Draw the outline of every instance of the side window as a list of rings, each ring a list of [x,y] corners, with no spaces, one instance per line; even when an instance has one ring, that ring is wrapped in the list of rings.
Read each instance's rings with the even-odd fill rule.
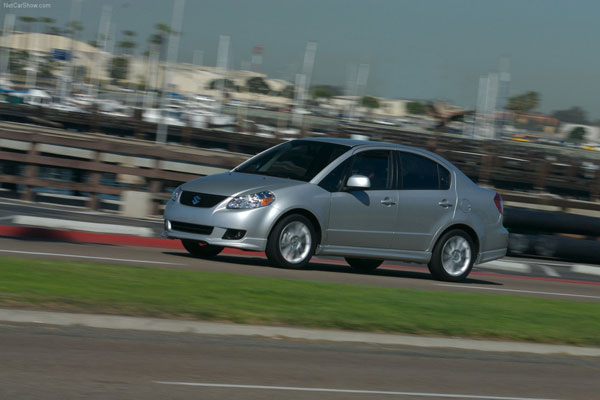
[[[447,190],[450,186],[450,175],[449,171],[434,161],[422,156],[411,153],[400,152],[400,176],[401,188],[405,190]]]
[[[450,183],[451,181],[450,176],[450,172],[444,167],[439,164],[438,163],[439,186],[440,190],[448,190],[450,187]]]
[[[343,179],[348,166],[350,160],[346,160],[332,170],[325,178],[324,177],[318,185],[329,192],[337,192],[341,190],[344,184]]]
[[[367,177],[370,179],[371,185],[370,190],[383,190],[391,187],[391,152],[386,150],[374,150],[361,152],[352,157],[350,171],[348,176],[357,175],[362,175]]]

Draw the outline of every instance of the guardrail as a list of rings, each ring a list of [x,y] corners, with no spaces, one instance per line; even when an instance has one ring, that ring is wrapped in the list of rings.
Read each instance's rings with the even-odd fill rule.
[[[97,208],[97,194],[120,196],[124,188],[102,183],[103,173],[143,177],[147,185],[130,185],[129,190],[148,191],[156,198],[170,183],[175,184],[210,172],[196,169],[195,164],[229,169],[255,153],[281,142],[284,138],[266,138],[233,132],[185,127],[169,127],[169,138],[184,144],[179,146],[161,146],[143,139],[153,139],[156,132],[156,125],[135,119],[103,116],[96,113],[65,113],[29,106],[0,104],[0,115],[7,111],[12,118],[31,119],[32,115],[67,126],[94,131],[97,127],[108,133],[124,135],[120,138],[94,133],[75,133],[62,130],[14,123],[0,123],[0,157],[4,166],[0,176],[1,182],[25,185],[22,196],[27,199],[32,199],[32,188],[41,186],[92,193],[87,206]],[[427,148],[444,156],[480,185],[493,187],[502,194],[507,204],[539,208],[557,211],[599,213],[600,206],[600,154],[555,147],[496,140],[483,141],[465,138],[457,135],[374,127],[362,128],[340,126],[333,135],[348,137],[354,134],[367,134],[371,139],[395,142]],[[40,177],[39,170],[44,166],[82,171],[83,177],[76,176],[75,182],[59,182]],[[174,162],[185,162],[184,169],[168,167]],[[234,154],[207,150],[211,148],[226,150]],[[24,171],[17,170],[16,164],[26,166]],[[112,127],[118,127],[120,131],[111,131]]]
[[[97,209],[99,205],[99,195],[109,195],[122,196],[124,192],[135,191],[148,193],[152,202],[151,213],[156,214],[160,202],[170,195],[164,191],[166,187],[172,187],[196,177],[224,171],[246,159],[246,155],[165,145],[161,146],[140,140],[110,138],[103,135],[89,134],[84,135],[65,132],[44,133],[33,131],[21,131],[0,129],[0,158],[1,162],[0,179],[4,186],[20,187],[21,199],[33,200],[36,188],[51,188],[87,193],[87,207]],[[73,171],[72,181],[62,181],[40,174],[42,167]],[[107,176],[124,183],[118,185],[105,182]]]
[[[0,184],[12,187],[24,200],[35,200],[37,188],[51,188],[75,193],[77,199],[91,209],[99,209],[105,195],[118,196],[121,210],[132,209],[143,214],[134,216],[160,215],[161,205],[170,197],[170,191],[179,184],[197,177],[225,171],[247,159],[250,155],[178,145],[162,145],[133,138],[120,138],[94,133],[77,133],[28,125],[0,123]],[[582,257],[591,262],[600,263],[600,242],[583,238],[600,237],[600,219],[588,215],[600,217],[600,202],[571,199],[544,193],[549,187],[586,195],[597,200],[600,187],[600,169],[583,168],[582,160],[570,155],[558,156],[536,149],[530,154],[525,154],[524,148],[511,146],[501,142],[475,142],[445,135],[415,135],[410,144],[423,146],[442,154],[480,184],[528,187],[533,193],[518,192],[496,188],[502,195],[506,204],[505,226],[512,231],[509,249],[515,255],[528,254],[558,258]],[[68,180],[58,180],[44,172],[48,169],[73,172]],[[257,152],[281,140],[265,140],[251,145]],[[393,141],[386,136],[385,140],[407,143],[410,135],[402,131]],[[228,133],[230,143],[246,140],[246,135]],[[573,234],[580,235],[579,239],[546,235],[550,233]],[[202,133],[213,137],[221,132],[208,131]]]

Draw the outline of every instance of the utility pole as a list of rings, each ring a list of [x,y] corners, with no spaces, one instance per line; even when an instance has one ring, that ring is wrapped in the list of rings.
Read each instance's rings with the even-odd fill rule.
[[[306,99],[306,93],[310,85],[314,64],[317,48],[317,43],[312,41],[307,43],[304,58],[302,74],[296,74],[296,86],[297,90],[296,97],[296,104],[294,108],[293,123],[295,125],[302,125],[303,116],[302,113]]]
[[[98,50],[95,57],[96,61],[94,77],[94,98],[99,91],[102,72],[102,67],[106,65],[105,59],[107,48],[108,37],[110,28],[112,13],[112,7],[109,5],[104,5],[102,11],[96,43],[97,47],[97,50],[101,49],[102,53]]]
[[[230,41],[230,36],[220,35],[217,56],[217,73],[222,77],[220,87],[220,94],[217,105],[217,112],[221,115],[223,106],[225,89],[225,82],[227,77],[228,65],[228,60]]]
[[[179,43],[179,35],[181,34],[181,30],[185,0],[175,0],[174,5],[172,19],[171,30],[169,34],[167,62],[163,84],[161,107],[164,109],[167,103],[165,92],[170,90],[171,80],[170,72],[171,64],[176,63],[177,59]],[[159,143],[166,143],[167,139],[168,128],[165,122],[165,118],[161,115],[157,129],[156,142]]]
[[[3,46],[0,58],[0,78],[6,79],[8,82],[10,73],[9,68],[10,47],[9,38],[9,34],[12,38],[13,27],[14,29],[15,15],[13,14],[6,14],[4,21],[3,34],[2,40],[3,42]]]

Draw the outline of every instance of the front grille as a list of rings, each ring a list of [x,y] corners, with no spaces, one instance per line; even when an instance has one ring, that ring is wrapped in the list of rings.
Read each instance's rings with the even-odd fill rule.
[[[174,230],[190,233],[208,235],[212,233],[214,227],[210,226],[200,225],[182,222],[176,221],[171,221],[171,228]]]
[[[189,191],[183,191],[180,198],[180,203],[187,206],[206,208],[214,207],[216,205],[227,198],[227,196],[225,196],[193,192]]]

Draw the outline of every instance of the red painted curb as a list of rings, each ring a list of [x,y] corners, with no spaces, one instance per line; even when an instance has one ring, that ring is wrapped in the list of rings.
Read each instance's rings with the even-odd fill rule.
[[[34,239],[41,239],[57,241],[84,243],[148,247],[155,247],[169,249],[184,249],[179,241],[159,238],[150,238],[126,235],[108,234],[74,231],[46,229],[40,228],[16,226],[0,226],[0,236],[7,237]]]
[[[169,249],[184,250],[183,246],[179,240],[166,239],[162,238],[143,237],[127,235],[109,234],[75,231],[49,229],[30,227],[0,225],[0,237],[6,237],[30,239],[39,239],[55,241],[81,243],[101,244],[123,246],[149,247]],[[235,255],[246,255],[251,252],[240,250],[227,248],[223,253]],[[265,255],[260,252],[252,252],[252,253]]]

